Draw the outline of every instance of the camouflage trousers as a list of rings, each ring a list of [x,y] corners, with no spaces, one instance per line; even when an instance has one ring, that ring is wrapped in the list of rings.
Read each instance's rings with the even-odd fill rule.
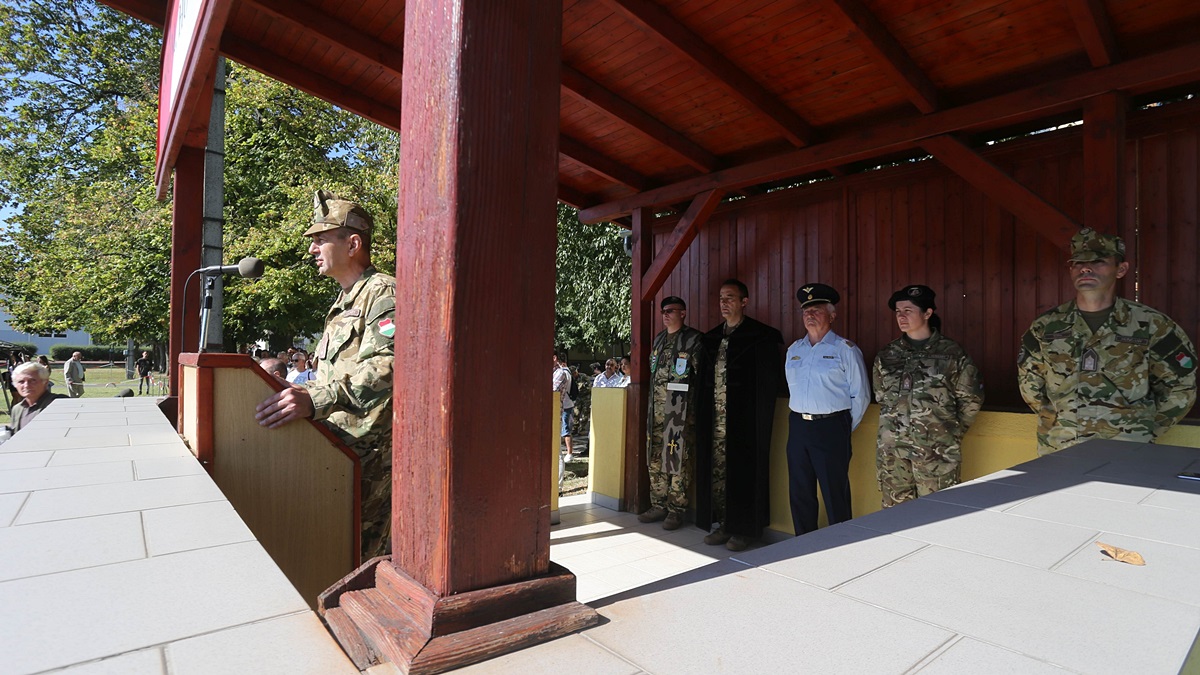
[[[888,508],[902,502],[928,495],[937,491],[960,483],[960,447],[933,447],[925,448],[909,445],[900,445],[896,447],[880,448],[877,457],[877,476],[882,496],[882,507]]]
[[[361,459],[361,477],[360,484],[361,506],[361,559],[363,563],[374,557],[390,554],[392,477],[391,447],[381,451],[373,450]]]
[[[712,444],[712,476],[711,491],[712,495],[711,508],[711,515],[713,522],[720,522],[724,528],[727,501],[726,492],[726,458],[727,454],[726,443],[726,428],[724,416],[724,401],[721,401],[721,406],[716,412],[720,417],[715,421],[714,426]]]
[[[682,515],[688,506],[689,471],[688,467],[689,449],[686,443],[683,448],[680,471],[676,475],[665,472],[662,459],[664,424],[660,415],[652,425],[650,433],[651,441],[648,448],[648,466],[651,506],[664,508],[668,511]]]

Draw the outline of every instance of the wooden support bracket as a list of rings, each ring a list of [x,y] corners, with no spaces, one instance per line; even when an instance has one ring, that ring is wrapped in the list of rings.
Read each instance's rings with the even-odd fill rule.
[[[956,138],[946,135],[923,140],[919,143],[924,149],[970,184],[992,199],[1000,206],[1041,233],[1056,245],[1065,250],[1069,240],[1081,227],[1079,223],[1037,195]]]
[[[656,295],[691,243],[698,234],[699,230],[719,204],[725,192],[721,190],[709,190],[696,196],[683,216],[676,225],[666,246],[655,258],[650,267],[643,276],[641,287],[641,300],[648,302]]]

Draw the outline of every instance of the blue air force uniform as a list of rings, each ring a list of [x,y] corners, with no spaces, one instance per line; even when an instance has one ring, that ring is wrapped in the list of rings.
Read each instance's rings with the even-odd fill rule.
[[[851,455],[851,433],[862,420],[870,400],[869,380],[862,353],[855,344],[830,331],[818,343],[811,345],[807,335],[789,346],[785,363],[785,372],[790,394],[789,433],[787,447],[790,504],[795,534],[800,535],[817,529],[818,509],[816,489],[819,483],[830,525],[851,519],[851,497],[848,472]],[[810,284],[802,288],[798,296],[803,306],[825,302],[835,304],[839,298],[836,290],[822,284]]]

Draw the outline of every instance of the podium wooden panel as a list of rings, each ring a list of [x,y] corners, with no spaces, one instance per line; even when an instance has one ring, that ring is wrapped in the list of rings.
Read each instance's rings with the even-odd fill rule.
[[[303,420],[272,431],[258,425],[254,418],[255,406],[283,387],[246,354],[181,354],[179,430],[216,483],[270,555],[309,604],[315,607],[318,595],[358,566],[360,528],[359,461],[356,455],[321,424]]]

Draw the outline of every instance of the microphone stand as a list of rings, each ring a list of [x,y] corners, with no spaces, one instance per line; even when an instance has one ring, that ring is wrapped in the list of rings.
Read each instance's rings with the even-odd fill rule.
[[[199,353],[207,352],[210,317],[213,301],[213,291],[215,287],[216,276],[207,276],[205,284],[205,292],[200,311],[200,318],[201,324],[198,349]]]

